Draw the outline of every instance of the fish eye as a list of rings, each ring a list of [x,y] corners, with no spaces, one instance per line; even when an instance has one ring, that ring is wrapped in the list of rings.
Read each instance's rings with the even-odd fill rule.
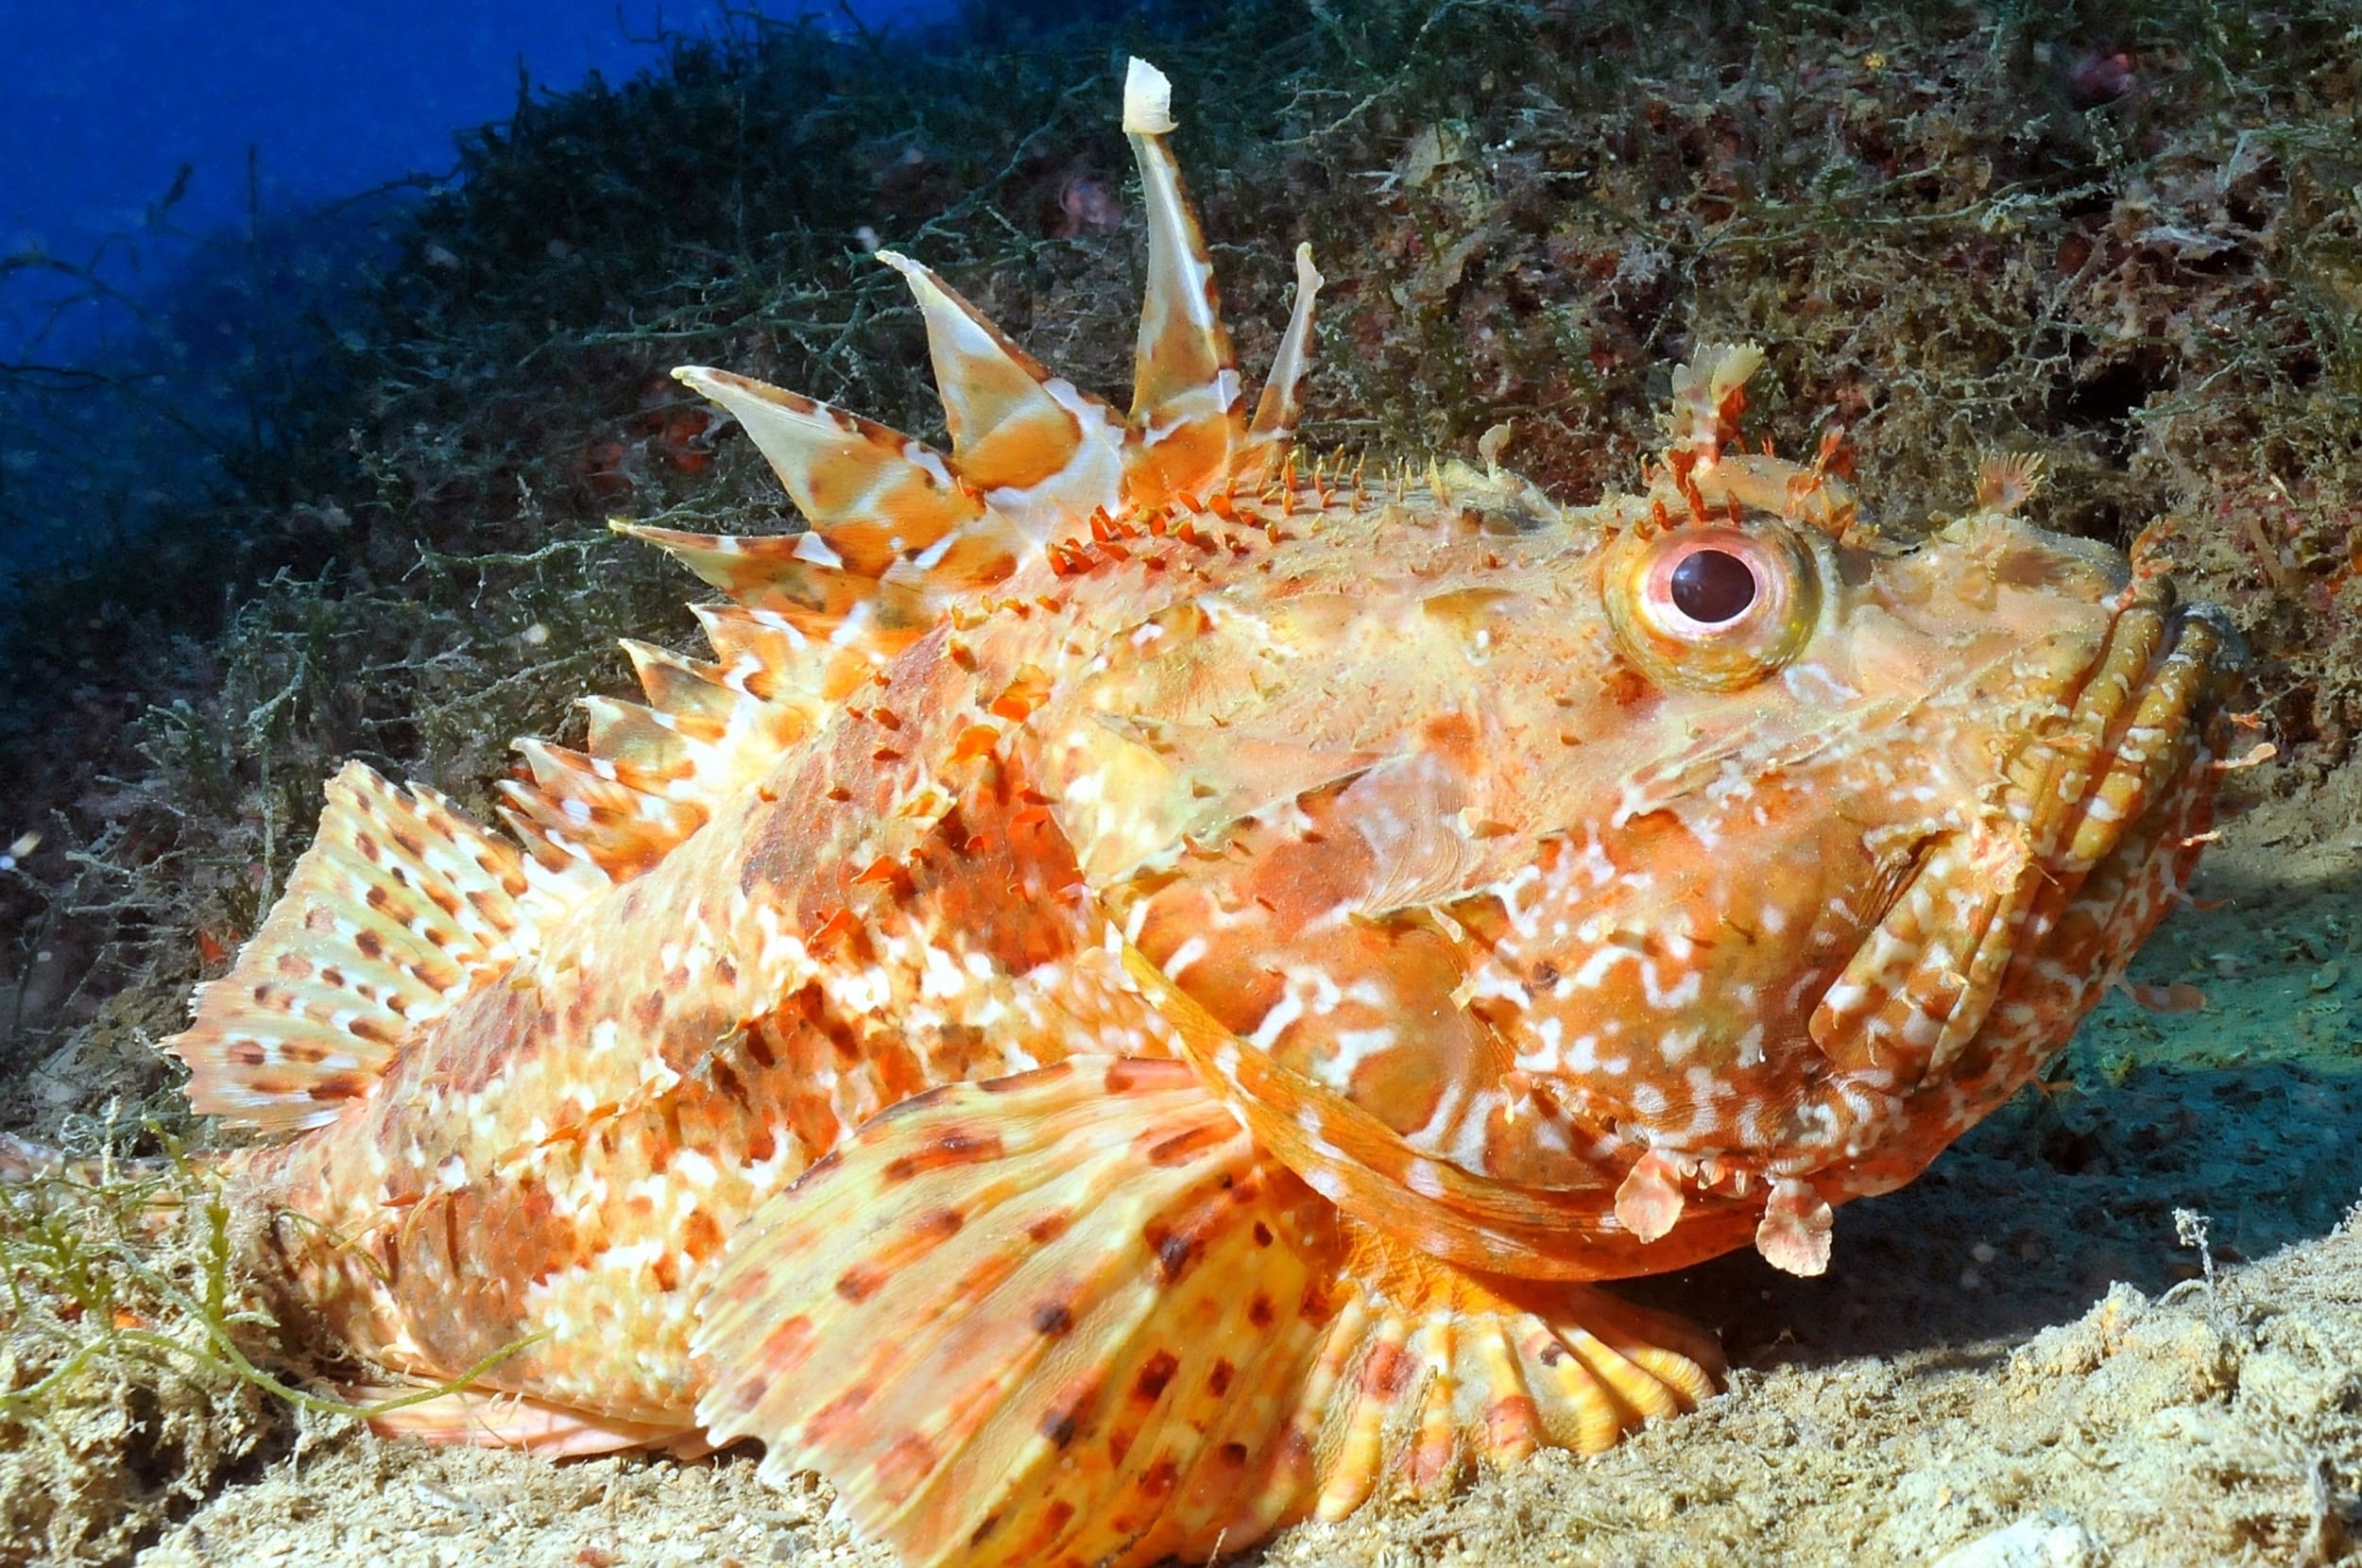
[[[1815,556],[1783,525],[1765,519],[1753,526],[1697,526],[1627,539],[1606,580],[1607,608],[1628,656],[1659,685],[1713,690],[1733,690],[1753,683],[1793,657],[1808,637],[1820,606],[1818,569]]]
[[[1737,554],[1711,546],[1703,546],[1687,553],[1675,563],[1668,576],[1668,599],[1679,612],[1702,625],[1718,625],[1737,619],[1754,603],[1758,595],[1754,569]]]

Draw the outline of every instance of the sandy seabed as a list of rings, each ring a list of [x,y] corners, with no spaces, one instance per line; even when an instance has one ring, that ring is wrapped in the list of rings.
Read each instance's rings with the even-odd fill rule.
[[[1842,1211],[1833,1269],[1818,1281],[1782,1277],[1747,1255],[1646,1285],[1646,1295],[1719,1327],[1736,1367],[1728,1393],[1597,1458],[1549,1453],[1439,1500],[1381,1503],[1339,1525],[1297,1526],[1242,1559],[1272,1564],[1415,1565],[1942,1563],[1946,1568],[2329,1563],[2350,1559],[2362,1461],[2362,789],[2350,780],[2231,823],[2184,911],[2143,951],[2135,979],[2202,986],[2204,1011],[2159,1015],[2114,998],[2083,1029],[2048,1093],[2026,1093],[1902,1192]],[[769,1491],[742,1453],[690,1465],[642,1457],[570,1462],[379,1440],[339,1421],[308,1421],[291,1451],[213,1497],[136,1559],[145,1568],[331,1560],[408,1565],[890,1564],[889,1553],[856,1543],[818,1481]],[[2201,1217],[2214,1265],[2210,1276],[2177,1211]]]

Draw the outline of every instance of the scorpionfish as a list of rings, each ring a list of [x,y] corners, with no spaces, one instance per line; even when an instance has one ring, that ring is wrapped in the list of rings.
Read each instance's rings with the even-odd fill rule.
[[[1752,1245],[1782,1270],[1823,1271],[1836,1206],[1903,1185],[2054,1055],[2182,889],[2209,829],[2237,649],[2234,633],[2114,550],[2023,521],[2031,465],[1990,463],[1972,511],[1895,543],[1830,466],[1746,452],[1736,430],[1757,349],[1703,346],[1673,372],[1665,444],[1638,492],[1566,507],[1495,465],[1366,480],[1290,455],[1320,278],[1300,246],[1293,309],[1258,402],[1245,409],[1203,237],[1169,149],[1170,84],[1135,60],[1122,97],[1147,212],[1147,286],[1128,416],[1044,368],[915,260],[881,251],[916,295],[948,419],[949,453],[836,408],[714,368],[679,370],[759,447],[808,526],[771,537],[708,537],[621,522],[721,592],[699,607],[710,662],[628,642],[646,703],[591,697],[580,751],[526,740],[494,834],[436,793],[347,765],[282,899],[176,1040],[196,1108],[268,1134],[227,1157],[294,1325],[377,1368],[347,1387],[425,1390],[382,1428],[560,1454],[762,1441],[766,1479],[819,1472],[859,1530],[923,1564],[1191,1561],[1550,1446],[1590,1452],[1713,1393],[1721,1363],[1708,1335],[1599,1287]]]

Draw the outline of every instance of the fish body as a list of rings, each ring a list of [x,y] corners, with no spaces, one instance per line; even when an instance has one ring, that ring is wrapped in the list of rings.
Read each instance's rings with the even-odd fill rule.
[[[282,1136],[232,1156],[293,1311],[400,1382],[471,1385],[384,1418],[394,1430],[565,1452],[762,1440],[767,1475],[820,1470],[859,1524],[916,1560],[1145,1562],[1245,1545],[1278,1525],[1552,1445],[1592,1450],[1712,1390],[1712,1342],[1585,1283],[1663,1271],[1747,1244],[1797,1273],[1825,1267],[1836,1206],[1903,1184],[2054,1054],[2184,884],[2209,823],[2233,639],[2112,551],[2024,522],[2025,470],[1996,465],[1975,508],[1908,547],[1881,537],[1836,474],[1736,447],[1754,349],[1702,347],[1675,374],[1667,444],[1638,492],[1569,508],[1498,469],[1337,476],[1289,454],[1319,278],[1299,251],[1297,305],[1262,401],[1246,413],[1200,237],[1168,150],[1169,89],[1136,62],[1124,104],[1149,209],[1151,273],[1132,411],[1122,416],[1034,363],[923,267],[896,255],[929,325],[952,452],[720,370],[680,372],[739,419],[809,520],[805,534],[737,540],[634,527],[727,595],[702,609],[712,662],[630,644],[647,704],[594,699],[583,752],[528,742],[501,838],[435,794],[348,766],[281,904],[176,1041],[198,1108]]]

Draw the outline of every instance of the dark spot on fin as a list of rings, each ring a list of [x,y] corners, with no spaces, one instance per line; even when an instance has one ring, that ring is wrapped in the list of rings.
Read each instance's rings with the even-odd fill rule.
[[[195,1021],[164,1047],[190,1065],[193,1108],[249,1128],[282,1133],[319,1125],[376,1079],[405,1041],[471,990],[491,984],[514,963],[513,934],[548,918],[548,908],[527,913],[533,898],[517,848],[490,835],[430,789],[399,789],[361,764],[350,763],[330,782],[317,837],[292,870],[286,890],[227,976],[199,989]],[[465,920],[436,918],[464,910]]]

